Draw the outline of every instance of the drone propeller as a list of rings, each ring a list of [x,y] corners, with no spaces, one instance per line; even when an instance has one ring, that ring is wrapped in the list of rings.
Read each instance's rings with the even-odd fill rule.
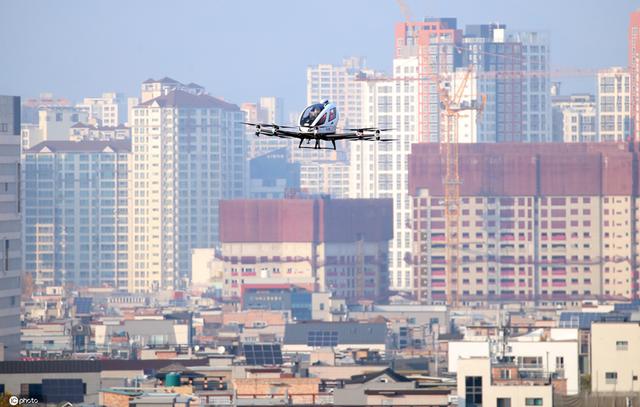
[[[251,126],[258,126],[266,128],[296,128],[295,126],[281,125],[272,124],[264,123],[256,123],[244,122],[240,122],[243,124]]]
[[[282,125],[271,124],[268,126],[278,128],[292,129],[297,127],[296,126]]]
[[[395,130],[391,128],[380,129],[373,127],[369,127],[367,128],[355,128],[345,129],[343,130],[352,131],[363,131],[361,132],[370,131],[381,131],[379,132],[387,131]]]

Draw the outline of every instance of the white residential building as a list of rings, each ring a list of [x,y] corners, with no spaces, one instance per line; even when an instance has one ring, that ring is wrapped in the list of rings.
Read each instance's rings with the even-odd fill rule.
[[[536,406],[553,407],[553,386],[550,380],[544,377],[537,378],[517,377],[522,372],[518,366],[508,363],[493,363],[489,358],[482,357],[460,359],[460,368],[457,374],[457,407],[515,407]]]
[[[338,106],[340,114],[340,125],[351,127],[365,126],[362,116],[362,82],[357,79],[361,77],[374,75],[374,71],[365,69],[365,59],[358,57],[350,57],[343,60],[341,65],[323,64],[307,67],[307,105],[328,100],[334,103]]]
[[[591,328],[591,391],[596,392],[640,392],[640,322],[628,322],[626,323],[592,323]]]
[[[625,141],[630,134],[630,78],[627,70],[620,67],[615,67],[599,71],[597,75],[597,101],[598,128],[601,141]]]
[[[103,93],[101,97],[94,97],[84,98],[82,102],[76,105],[76,108],[87,113],[88,117],[89,123],[104,127],[116,127],[120,124],[124,124],[127,119],[127,98],[121,93],[110,92]]]
[[[341,65],[323,64],[307,67],[307,105],[328,100],[337,106],[340,118],[338,125],[341,129],[375,126],[375,124],[367,121],[368,117],[363,117],[365,105],[363,97],[367,84],[361,79],[378,77],[380,74],[366,67],[365,59],[360,57],[350,57],[343,60]],[[341,158],[335,151],[327,150],[299,149],[295,148],[292,157],[294,161],[323,160],[334,160]],[[347,141],[338,141],[338,149],[347,153],[354,143]]]
[[[361,141],[351,142],[350,155],[350,174],[349,197],[354,198],[392,198],[394,202],[394,239],[390,242],[389,253],[389,271],[391,288],[399,290],[410,290],[412,286],[411,265],[404,260],[412,250],[411,215],[411,199],[408,193],[408,156],[411,150],[411,144],[419,141],[417,122],[417,111],[418,89],[417,82],[402,78],[416,78],[418,73],[418,57],[394,59],[394,77],[399,79],[369,81],[363,91],[363,120],[373,126],[395,129],[387,134],[396,141],[389,142]]]
[[[191,250],[195,248],[211,248],[218,239],[218,204],[220,199],[244,197],[247,177],[246,146],[247,142],[243,126],[244,114],[237,106],[201,93],[191,93],[175,89],[168,93],[145,101],[133,109],[132,128],[132,155],[130,187],[132,191],[130,217],[131,260],[130,291],[145,291],[182,287],[187,283],[191,267]]]
[[[533,375],[555,373],[556,377],[566,379],[567,394],[579,394],[578,336],[578,330],[569,328],[558,328],[546,333],[540,330],[518,337],[510,337],[504,346],[496,337],[490,340],[486,338],[471,338],[460,341],[449,341],[448,364],[449,372],[459,372],[461,368],[459,364],[461,359],[478,357],[495,359],[500,357],[512,359],[516,366],[521,370]]]

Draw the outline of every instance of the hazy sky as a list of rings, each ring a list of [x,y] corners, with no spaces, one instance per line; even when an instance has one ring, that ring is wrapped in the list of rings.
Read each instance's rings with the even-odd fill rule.
[[[0,94],[11,94],[29,97],[48,92],[75,100],[109,91],[119,91],[131,96],[138,96],[140,82],[150,77],[170,76],[183,82],[196,82],[206,87],[209,92],[236,103],[255,100],[262,95],[284,96],[287,111],[300,110],[306,99],[306,66],[319,63],[339,63],[343,57],[352,55],[365,56],[371,68],[389,71],[393,55],[393,29],[395,23],[405,19],[395,0],[255,1],[240,0],[174,1],[143,0],[63,1],[0,0]],[[640,1],[602,0],[464,0],[415,1],[406,0],[415,19],[431,16],[457,16],[459,26],[476,23],[501,22],[514,29],[547,30],[551,36],[552,68],[595,68],[626,64],[628,14],[640,5]],[[593,91],[592,81],[583,78],[565,83],[566,92]]]

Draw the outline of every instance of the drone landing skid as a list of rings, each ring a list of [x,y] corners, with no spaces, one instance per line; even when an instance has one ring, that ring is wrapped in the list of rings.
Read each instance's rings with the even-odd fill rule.
[[[329,150],[336,150],[336,147],[335,140],[330,140],[332,145],[331,147],[322,147],[320,140],[316,140],[316,141],[315,145],[311,146],[307,146],[303,145],[305,139],[301,139],[300,143],[299,144],[299,148],[304,149],[313,149],[320,150],[324,149]],[[310,143],[309,142],[313,140],[314,139],[309,140],[308,138],[308,145]]]

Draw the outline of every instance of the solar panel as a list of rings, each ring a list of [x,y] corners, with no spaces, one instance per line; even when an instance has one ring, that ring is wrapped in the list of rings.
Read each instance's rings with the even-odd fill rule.
[[[82,403],[84,400],[85,386],[81,379],[42,379],[42,393],[46,399],[46,403],[57,403],[61,402]]]
[[[91,314],[92,302],[92,298],[90,297],[79,297],[75,299],[76,312],[79,314]]]
[[[252,365],[281,365],[283,362],[282,353],[280,344],[262,343],[264,344],[243,344],[243,352],[245,356],[247,364]]]
[[[333,347],[337,346],[338,342],[338,331],[308,331],[307,345],[315,347]]]

